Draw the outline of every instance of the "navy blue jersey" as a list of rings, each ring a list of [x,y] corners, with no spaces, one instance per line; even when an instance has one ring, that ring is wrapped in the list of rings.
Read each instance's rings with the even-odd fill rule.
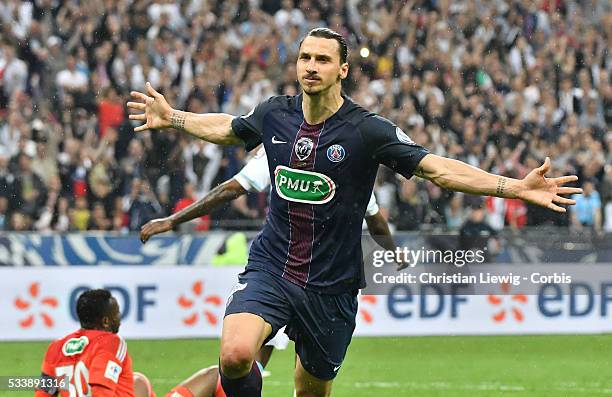
[[[235,118],[232,123],[233,132],[245,142],[248,151],[263,143],[267,154],[272,186],[268,219],[265,226],[252,245],[247,267],[270,272],[302,287],[326,293],[339,293],[365,287],[361,244],[361,229],[366,207],[372,191],[379,163],[384,164],[407,178],[411,177],[420,160],[428,153],[424,148],[416,144],[392,122],[366,110],[345,97],[343,105],[335,114],[321,124],[313,125],[306,123],[302,110],[302,95],[294,96],[275,96],[260,104],[248,115]]]

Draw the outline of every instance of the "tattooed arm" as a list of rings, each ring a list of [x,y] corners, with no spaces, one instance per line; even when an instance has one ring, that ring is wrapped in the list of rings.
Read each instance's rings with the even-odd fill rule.
[[[128,108],[142,112],[138,114],[129,114],[130,119],[145,122],[140,126],[134,128],[135,133],[149,129],[174,128],[188,133],[199,138],[213,143],[226,145],[237,144],[244,142],[233,132],[231,124],[234,117],[228,114],[218,113],[199,114],[175,110],[169,105],[164,96],[155,90],[151,85],[146,83],[147,94],[135,91],[130,94],[137,101],[127,103]]]
[[[431,181],[438,186],[446,189],[463,192],[469,194],[494,196],[508,198],[516,198],[516,184],[518,180],[489,173],[480,169],[460,161],[431,154],[428,154],[422,159],[413,174]]]
[[[235,135],[230,124],[235,117],[228,114],[218,113],[197,114],[195,113],[173,110],[170,117],[171,127],[181,131],[184,131],[196,137],[216,144],[227,145],[243,143],[243,141]]]
[[[213,188],[208,194],[206,194],[203,198],[178,212],[168,217],[151,220],[142,227],[140,237],[142,242],[146,243],[151,236],[168,231],[181,224],[210,213],[214,209],[248,192],[233,178]]]
[[[567,176],[556,178],[548,178],[544,176],[550,168],[550,161],[547,157],[542,166],[533,170],[522,180],[492,174],[457,160],[441,157],[432,154],[428,154],[420,161],[413,174],[429,180],[443,188],[476,195],[486,195],[507,198],[516,198],[560,212],[565,212],[566,209],[556,204],[574,205],[576,201],[559,196],[567,194],[581,193],[582,189],[562,186],[567,183],[577,181],[577,176]]]

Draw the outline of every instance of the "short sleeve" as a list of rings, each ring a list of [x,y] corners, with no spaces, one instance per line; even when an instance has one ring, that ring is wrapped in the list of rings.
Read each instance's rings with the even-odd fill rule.
[[[365,118],[359,125],[359,129],[365,145],[371,152],[372,158],[379,163],[387,166],[396,172],[409,179],[421,160],[429,153],[425,148],[417,144],[397,126],[385,118],[376,115],[372,115]]]
[[[376,200],[374,193],[372,193],[369,201],[367,205],[365,217],[370,217],[376,215],[379,211],[379,207]]]
[[[242,169],[233,178],[246,190],[250,192],[254,191],[259,192],[264,191],[270,184],[270,173],[268,169],[268,158],[265,150],[262,146],[254,157],[250,159]]]
[[[233,119],[231,125],[233,131],[239,138],[243,140],[247,151],[251,151],[252,150],[262,143],[264,119],[266,115],[274,106],[274,96],[266,101],[260,103],[247,114]]]
[[[90,378],[89,383],[103,386],[111,390],[115,390],[119,381],[120,376],[124,369],[124,364],[127,354],[127,345],[124,339],[115,334],[114,337],[105,343],[101,343],[100,348],[93,358],[90,364]]]

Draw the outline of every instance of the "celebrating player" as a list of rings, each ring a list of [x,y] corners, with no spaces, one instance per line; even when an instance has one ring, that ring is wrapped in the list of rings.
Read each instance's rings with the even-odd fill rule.
[[[154,235],[168,231],[180,224],[208,214],[215,208],[251,191],[262,192],[270,185],[270,178],[268,170],[268,162],[264,148],[260,147],[255,156],[250,159],[240,172],[228,181],[214,188],[203,198],[169,217],[151,220],[141,228],[141,240],[144,244]],[[224,397],[225,395],[221,386],[218,371],[218,366],[212,366],[199,371],[170,391],[166,397]],[[393,250],[395,246],[386,221],[380,212],[374,194],[372,193],[366,209],[365,219],[371,236],[384,248]],[[287,344],[286,334],[281,329],[273,339],[260,349],[256,361],[265,367],[271,356],[274,348],[285,349]],[[400,264],[400,268],[406,265]]]
[[[260,397],[262,384],[260,372],[253,359],[260,347],[286,324],[289,336],[294,340],[298,357],[295,372],[297,396],[329,396],[334,378],[340,369],[354,330],[357,306],[356,293],[364,285],[360,244],[361,225],[379,164],[384,164],[407,178],[417,175],[443,188],[473,194],[517,198],[561,212],[567,211],[559,205],[572,205],[576,202],[560,195],[580,193],[581,189],[563,186],[577,180],[576,176],[545,178],[551,164],[549,159],[521,180],[494,175],[459,161],[434,155],[414,142],[395,124],[359,106],[341,93],[341,83],[348,75],[347,44],[340,34],[325,28],[310,31],[300,45],[297,63],[297,77],[303,92],[296,96],[275,96],[260,104],[249,114],[237,118],[226,114],[195,114],[172,109],[163,96],[147,82],[147,94],[133,91],[132,96],[139,102],[129,102],[127,106],[143,113],[130,115],[131,119],[145,122],[134,131],[172,127],[217,144],[245,144],[248,151],[264,143],[273,186],[267,223],[251,247],[248,263],[228,301],[221,342],[220,372],[223,389],[229,397]]]
[[[105,397],[154,397],[150,382],[145,376],[132,370],[132,360],[127,350],[127,344],[118,334],[120,323],[120,310],[117,302],[108,290],[102,289],[86,290],[77,300],[76,311],[82,328],[51,343],[46,352],[42,366],[42,379],[54,379],[68,377],[69,381],[68,389],[64,390],[53,387],[37,390],[34,397],[82,397],[86,396]],[[54,385],[54,382],[47,381],[42,384]]]
[[[251,191],[263,192],[270,184],[270,178],[268,170],[268,163],[264,148],[262,146],[253,157],[247,163],[239,173],[229,180],[213,189],[199,201],[194,203],[169,217],[151,220],[141,228],[141,240],[144,244],[154,235],[168,231],[180,224],[208,214],[217,207]],[[223,397],[224,393],[218,382],[218,366],[203,369],[195,374],[169,393],[167,397],[194,397],[206,396]],[[380,212],[374,194],[372,194],[366,209],[365,219],[371,236],[384,248],[392,250],[396,247],[386,221]],[[287,344],[286,336],[281,329],[274,338],[260,349],[256,361],[265,367],[271,356],[274,348],[285,349]],[[406,266],[400,263],[400,267]]]

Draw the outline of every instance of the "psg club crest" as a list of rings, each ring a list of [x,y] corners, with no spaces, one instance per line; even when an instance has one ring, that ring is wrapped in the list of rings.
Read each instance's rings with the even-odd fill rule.
[[[298,140],[295,146],[294,150],[297,157],[300,161],[304,161],[307,157],[308,158],[312,151],[314,146],[313,140],[309,138],[303,137]]]
[[[327,151],[327,156],[329,160],[336,163],[341,161],[345,158],[346,152],[342,145],[337,144],[333,144],[335,145],[330,146]]]

